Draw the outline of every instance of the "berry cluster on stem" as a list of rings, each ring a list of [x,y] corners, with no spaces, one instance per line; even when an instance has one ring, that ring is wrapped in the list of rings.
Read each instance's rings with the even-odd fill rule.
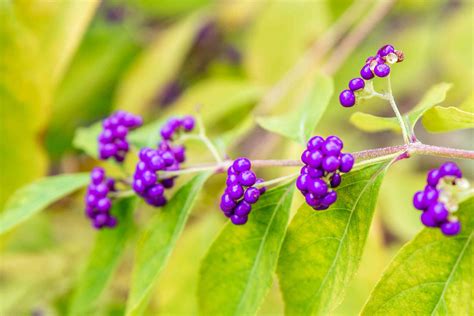
[[[111,199],[108,196],[110,191],[115,192],[115,180],[107,177],[103,168],[97,167],[92,170],[90,178],[90,183],[87,189],[85,200],[86,205],[85,210],[86,215],[92,222],[93,227],[97,229],[106,228],[104,227],[112,228],[116,226],[117,222],[116,218],[109,213],[112,205]]]

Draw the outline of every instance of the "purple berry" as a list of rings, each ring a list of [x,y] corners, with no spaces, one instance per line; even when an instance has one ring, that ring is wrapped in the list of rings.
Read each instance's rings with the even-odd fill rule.
[[[235,214],[230,217],[233,224],[236,225],[242,225],[246,223],[248,219],[248,217],[246,216],[239,216]]]
[[[173,178],[169,178],[167,179],[161,180],[160,182],[164,187],[168,189],[173,187],[174,185],[174,180]]]
[[[355,91],[362,89],[365,87],[365,81],[361,78],[355,78],[351,80],[350,79],[349,86],[350,90]]]
[[[314,136],[308,141],[307,145],[307,149],[310,151],[312,151],[319,150],[322,145],[323,145],[324,141],[324,139],[320,136]]]
[[[104,144],[101,148],[101,154],[102,154],[106,157],[110,157],[116,154],[117,152],[117,147],[112,143],[106,143],[108,144]]]
[[[435,220],[439,223],[444,222],[447,218],[449,215],[449,213],[443,203],[439,202],[435,203],[433,203],[428,209],[426,212],[430,212]]]
[[[234,175],[238,174],[232,166],[230,166],[227,171],[227,174],[230,175]]]
[[[260,187],[259,189],[260,195],[264,194],[266,191],[266,187]],[[265,181],[261,178],[257,178],[256,182],[254,183],[257,184],[262,183]]]
[[[98,199],[95,195],[89,194],[87,194],[86,197],[85,201],[87,206],[94,208],[96,206]]]
[[[328,206],[332,205],[337,199],[337,194],[335,191],[331,191],[324,196],[321,201],[321,204]]]
[[[424,205],[429,206],[437,201],[439,194],[438,190],[430,186],[426,186],[424,191],[423,200]]]
[[[425,211],[421,214],[421,221],[425,226],[430,227],[437,227],[437,224],[436,220],[431,212]]]
[[[93,169],[91,173],[91,180],[93,184],[99,184],[103,182],[105,177],[105,173],[104,169],[97,167]]]
[[[135,192],[139,194],[141,194],[145,191],[146,187],[142,179],[141,178],[139,179],[135,179],[132,184],[132,187]]]
[[[305,150],[301,155],[301,161],[305,164],[309,164],[309,156],[311,155],[311,151],[307,150]]]
[[[116,227],[118,222],[116,218],[112,216],[109,216],[105,225],[110,228],[112,228]]]
[[[244,200],[249,203],[252,204],[256,203],[258,200],[260,196],[260,190],[254,187],[249,187],[245,192],[244,196]]]
[[[158,183],[151,187],[147,190],[147,195],[150,197],[154,197],[161,196],[163,195],[165,190],[163,185]]]
[[[315,179],[316,178],[320,178],[324,176],[324,172],[323,170],[310,167],[307,167],[308,174],[311,178]]]
[[[194,129],[195,123],[195,119],[191,116],[185,116],[182,120],[182,125],[185,131],[188,132],[192,131]]]
[[[328,141],[326,140],[322,147],[321,148],[323,154],[327,156],[339,156],[340,152],[341,152],[342,148],[341,144],[337,143],[338,142]]]
[[[456,163],[452,162],[446,162],[440,166],[439,170],[441,177],[448,176],[454,176],[458,178],[460,178],[462,177],[462,173]]]
[[[235,201],[239,199],[243,196],[244,192],[244,190],[241,185],[237,184],[231,186],[226,189],[227,194]]]
[[[324,196],[327,192],[328,188],[326,183],[323,180],[319,179],[309,180],[307,186],[309,191],[318,197]]]
[[[115,128],[114,133],[114,137],[122,139],[126,137],[128,133],[128,129],[126,127],[122,125],[119,125]]]
[[[226,184],[227,186],[231,186],[239,183],[238,180],[238,176],[236,174],[232,174],[228,176],[226,180]]]
[[[349,90],[344,90],[340,93],[339,98],[340,104],[345,107],[352,107],[355,103],[356,99],[353,91]]]
[[[415,208],[419,210],[423,210],[427,208],[427,206],[424,202],[424,191],[419,191],[417,192],[416,192],[413,198],[413,204]]]
[[[326,141],[329,141],[339,144],[341,148],[343,148],[343,144],[342,140],[338,137],[333,135],[326,137]]]
[[[347,153],[343,153],[340,157],[340,163],[339,170],[342,172],[346,173],[352,170],[353,166],[355,161],[353,156],[351,154]]]
[[[103,197],[107,196],[109,190],[106,184],[102,183],[93,187],[93,190],[91,190],[91,193],[96,196],[99,197]]]
[[[311,151],[307,158],[307,163],[310,167],[315,168],[319,168],[321,165],[323,158],[323,156],[321,152],[317,151],[313,151],[312,153]]]
[[[246,186],[251,186],[255,184],[256,178],[255,174],[251,171],[249,170],[245,170],[247,171],[244,171],[238,175],[238,179],[240,184]]]
[[[223,206],[227,209],[233,209],[236,205],[236,204],[232,198],[228,193],[225,193],[221,198],[221,206]]]
[[[389,75],[390,73],[390,68],[388,65],[384,64],[377,64],[379,65],[375,66],[374,71],[375,75],[376,75],[379,77],[385,77]]]
[[[99,212],[103,212],[104,213],[109,211],[111,207],[111,203],[110,199],[106,198],[101,198],[103,199],[98,200],[96,207]]]
[[[441,230],[444,235],[449,236],[457,235],[460,232],[461,228],[461,224],[459,221],[455,220],[456,221],[447,221],[442,224],[441,225]]]
[[[161,170],[165,168],[165,163],[163,159],[160,156],[156,155],[149,160],[148,164],[149,168],[153,171],[156,171]]]
[[[174,129],[168,124],[165,124],[161,129],[160,133],[163,139],[168,140],[170,140],[172,137],[174,133]]]
[[[333,188],[335,188],[339,186],[342,180],[342,178],[340,174],[339,173],[335,173],[331,176],[330,181],[330,186]]]
[[[185,161],[185,150],[184,146],[179,146],[172,148],[172,153],[173,153],[175,158],[177,162],[182,163]]]
[[[319,201],[317,197],[312,193],[308,193],[306,194],[305,195],[305,200],[308,205],[314,208],[319,204]]]
[[[433,186],[431,187],[436,187],[441,177],[441,175],[439,169],[433,169],[429,171],[427,175],[427,181],[428,185]]]
[[[360,74],[363,79],[368,80],[372,79],[374,76],[374,75],[371,69],[370,70],[370,65],[367,64],[361,69]]]
[[[377,55],[379,55],[380,57],[384,57],[391,53],[394,53],[395,50],[394,47],[391,45],[388,44],[383,46],[378,50]]]
[[[235,208],[235,215],[236,215],[240,217],[245,217],[250,213],[251,209],[251,205],[246,201],[242,201],[238,203],[238,204]]]
[[[234,170],[239,173],[250,170],[251,166],[251,161],[246,158],[242,158],[239,158],[234,161],[232,167],[233,165]]]
[[[147,170],[145,171],[144,171],[141,177],[141,178],[146,186],[152,185],[156,183],[157,177],[155,173]]]
[[[323,158],[322,163],[322,167],[325,171],[329,172],[333,172],[335,171],[339,168],[340,164],[340,162],[338,158],[334,156],[327,156]]]

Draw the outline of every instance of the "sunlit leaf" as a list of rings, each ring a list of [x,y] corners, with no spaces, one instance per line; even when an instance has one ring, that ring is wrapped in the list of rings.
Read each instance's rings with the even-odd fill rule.
[[[277,270],[285,305],[285,315],[324,315],[333,311],[341,302],[344,296],[345,289],[356,273],[361,259],[371,222],[380,186],[388,163],[380,163],[346,174],[343,178],[341,186],[337,189],[338,200],[332,207],[325,211],[315,211],[305,204],[300,208],[289,226],[281,252]]]
[[[68,314],[72,316],[90,315],[97,307],[100,296],[114,272],[127,242],[128,238],[133,230],[133,219],[132,215],[137,201],[137,197],[132,197],[115,201],[111,212],[118,220],[118,226],[112,229],[104,229],[98,232],[94,246],[90,254],[84,270],[78,280],[69,308]],[[91,233],[94,233],[92,226]]]
[[[85,1],[50,2],[38,1],[0,1],[0,19],[2,23],[0,30],[1,53],[0,64],[0,103],[5,110],[0,117],[0,165],[9,167],[3,169],[0,179],[0,206],[11,193],[26,183],[45,174],[47,167],[46,156],[39,143],[39,136],[48,119],[54,92],[98,4],[97,0]]]
[[[474,297],[472,290],[472,283],[474,252],[473,240],[474,232],[474,219],[472,215],[474,199],[471,199],[461,204],[458,212],[460,220],[463,226],[460,234],[455,237],[447,237],[442,234],[439,229],[425,228],[411,241],[400,250],[382,277],[372,293],[362,313],[364,315],[426,315],[468,315],[472,310],[472,304]]]
[[[407,121],[409,128],[413,130],[417,122],[423,115],[426,111],[439,104],[444,100],[448,91],[452,85],[447,83],[440,83],[430,88],[425,94],[420,102],[409,112],[402,116]],[[357,112],[351,116],[350,122],[357,127],[362,130],[370,132],[374,132],[390,130],[392,131],[401,132],[401,131],[398,121],[395,117],[383,117]]]
[[[248,223],[239,227],[228,222],[211,247],[201,264],[200,277],[198,288],[198,297],[200,312],[204,315],[253,315],[257,311],[272,283],[275,268],[287,225],[293,192],[294,182],[267,191],[253,207]]]
[[[317,75],[311,89],[297,109],[291,109],[291,112],[281,115],[270,117],[259,117],[257,121],[259,125],[268,130],[277,133],[294,140],[304,145],[312,134],[314,130],[325,111],[328,105],[334,89],[332,79],[326,76]]]
[[[422,121],[425,128],[430,132],[438,133],[441,132],[446,132],[464,129],[474,128],[474,113],[461,110],[460,108],[452,107],[443,107],[437,106],[427,111],[423,116]]]
[[[87,185],[89,181],[89,175],[84,172],[79,174],[68,174],[44,178],[38,180],[16,191],[12,197],[8,201],[0,219],[0,234],[4,233],[19,224],[23,222],[52,203],[73,192]]]
[[[159,93],[161,87],[174,77],[183,63],[186,56],[193,42],[194,36],[198,27],[202,21],[203,16],[200,14],[194,14],[178,22],[165,31],[159,33],[157,37],[144,52],[139,55],[130,67],[119,86],[115,99],[115,107],[121,109],[137,113],[144,113]]]
[[[163,209],[158,212],[149,222],[147,227],[141,234],[135,252],[135,261],[130,292],[127,304],[127,315],[138,315],[142,314],[158,278],[169,258],[178,238],[182,232],[190,212],[201,189],[209,174],[202,174],[195,177],[185,185],[181,187]]]

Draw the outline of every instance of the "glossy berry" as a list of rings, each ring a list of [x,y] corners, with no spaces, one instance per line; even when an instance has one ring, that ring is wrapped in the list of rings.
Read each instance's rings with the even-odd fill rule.
[[[356,98],[354,92],[350,90],[344,90],[340,93],[339,98],[340,104],[345,107],[351,107],[355,104]]]
[[[379,64],[374,68],[374,72],[376,76],[381,77],[385,77],[389,75],[390,73],[390,68],[388,65],[384,64]]]
[[[248,217],[251,211],[252,205],[258,201],[261,195],[265,193],[266,189],[265,187],[258,188],[253,185],[262,183],[264,179],[258,178],[257,179],[255,174],[251,169],[251,162],[247,158],[241,157],[234,161],[227,171],[226,188],[223,195],[221,196],[220,207],[226,217],[230,218],[231,222],[236,225],[243,225],[248,221]]]
[[[363,89],[365,86],[365,81],[361,78],[355,78],[351,80],[350,80],[348,85],[350,90],[355,91]]]
[[[377,55],[381,56],[379,57],[384,57],[391,53],[394,53],[395,51],[394,47],[392,45],[386,44],[388,45],[385,45],[378,50]]]
[[[91,181],[88,187],[85,198],[85,214],[91,220],[93,228],[99,229],[116,227],[117,221],[110,213],[112,202],[108,195],[110,191],[115,191],[115,182],[112,178],[107,178],[104,169],[97,167],[91,171]]]
[[[457,204],[460,197],[458,194],[462,195],[463,190],[469,189],[468,182],[466,187],[466,181],[453,181],[453,178],[462,178],[462,173],[458,166],[453,162],[446,162],[436,169],[430,170],[427,175],[427,184],[424,190],[415,193],[413,199],[413,204],[416,209],[423,210],[421,217],[421,222],[428,227],[440,227],[442,233],[447,236],[452,236],[458,234],[461,228],[459,221],[454,219],[451,214],[458,209]],[[459,183],[464,183],[460,187],[456,188]]]
[[[352,168],[354,164],[354,159],[352,155],[347,153],[340,153],[343,148],[343,143],[339,137],[332,135],[325,139],[319,136],[312,137],[307,144],[307,148],[302,154],[301,160],[305,164],[300,171],[300,175],[296,181],[296,186],[305,197],[306,203],[316,210],[323,210],[329,208],[337,199],[337,193],[332,190],[341,184],[342,178],[340,172],[349,172]]]
[[[370,68],[370,65],[366,65],[361,69],[360,74],[363,79],[368,80],[372,79],[374,76],[374,74]]]

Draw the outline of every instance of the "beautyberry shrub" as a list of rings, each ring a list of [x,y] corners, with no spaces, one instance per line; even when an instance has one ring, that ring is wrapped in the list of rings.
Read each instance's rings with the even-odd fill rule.
[[[91,173],[91,181],[86,192],[85,201],[86,206],[85,209],[86,216],[91,220],[93,227],[97,229],[106,228],[112,228],[116,226],[117,222],[116,218],[111,215],[110,211],[112,204],[111,200],[108,196],[110,191],[115,191],[115,181],[111,178],[107,178],[104,169],[96,166]]]

